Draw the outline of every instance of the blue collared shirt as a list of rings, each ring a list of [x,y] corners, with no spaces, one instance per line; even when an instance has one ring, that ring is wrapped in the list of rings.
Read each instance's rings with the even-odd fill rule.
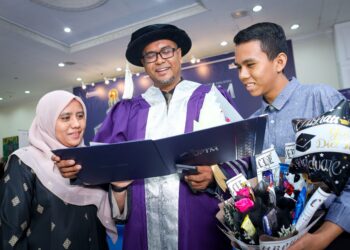
[[[318,116],[332,108],[344,98],[339,92],[330,86],[318,84],[307,85],[301,84],[293,77],[272,104],[269,104],[263,100],[261,108],[256,111],[252,116],[257,116],[263,114],[268,114],[268,118],[264,142],[264,149],[268,148],[273,144],[278,155],[284,157],[285,155],[284,151],[285,143],[291,142],[295,142],[295,133],[293,129],[291,121],[295,118],[310,118]],[[343,228],[345,231],[350,232],[350,179],[340,196],[336,197],[330,205],[325,220],[328,220]]]
[[[261,108],[256,111],[252,116],[253,118],[262,114],[268,114],[268,119],[265,132],[264,149],[268,148],[273,144],[277,153],[280,157],[285,157],[285,143],[295,142],[295,133],[292,126],[292,120],[295,118],[310,118],[318,116],[334,107],[337,104],[344,98],[339,92],[330,86],[319,84],[300,84],[296,78],[292,78],[286,86],[273,102],[272,104],[267,103],[263,98]]]

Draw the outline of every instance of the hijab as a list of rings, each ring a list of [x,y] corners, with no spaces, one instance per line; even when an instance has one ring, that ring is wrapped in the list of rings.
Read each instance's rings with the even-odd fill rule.
[[[20,149],[14,152],[23,162],[33,170],[40,181],[48,190],[63,201],[67,203],[79,206],[94,205],[98,208],[97,216],[114,242],[117,240],[117,233],[115,225],[112,218],[112,214],[108,196],[109,193],[98,187],[80,186],[76,186],[70,185],[69,179],[62,177],[59,170],[51,159],[52,154],[51,150],[53,150],[66,147],[56,139],[55,132],[55,128],[58,117],[65,107],[73,100],[77,100],[82,106],[86,117],[86,108],[82,100],[78,97],[66,91],[59,90],[48,93],[41,98],[37,104],[35,116],[29,131],[29,146]],[[79,146],[84,146],[83,140]]]

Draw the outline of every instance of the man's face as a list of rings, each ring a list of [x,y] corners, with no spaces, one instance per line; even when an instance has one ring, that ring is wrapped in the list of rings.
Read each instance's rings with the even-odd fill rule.
[[[154,85],[164,91],[168,91],[174,88],[181,78],[181,65],[182,59],[181,52],[181,48],[177,48],[177,44],[170,40],[163,39],[151,43],[146,46],[143,51],[143,55],[152,52],[169,51],[169,49],[174,49],[174,56],[166,59],[163,59],[160,54],[157,54],[156,61],[149,63],[142,59],[143,64],[146,72],[154,82]]]
[[[267,54],[261,50],[260,41],[248,41],[250,42],[243,43],[236,46],[235,55],[235,63],[237,66],[240,79],[248,91],[252,96],[266,96],[275,91],[274,89],[279,70],[281,71],[280,67],[277,62],[277,59],[269,60]]]

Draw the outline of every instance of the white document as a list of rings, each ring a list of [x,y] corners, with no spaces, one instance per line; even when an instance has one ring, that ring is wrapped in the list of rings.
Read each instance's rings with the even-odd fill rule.
[[[195,131],[212,127],[222,125],[226,123],[239,121],[244,119],[240,115],[230,103],[226,99],[220,92],[213,84],[211,90],[206,94],[200,114],[198,122],[194,120],[194,131]]]

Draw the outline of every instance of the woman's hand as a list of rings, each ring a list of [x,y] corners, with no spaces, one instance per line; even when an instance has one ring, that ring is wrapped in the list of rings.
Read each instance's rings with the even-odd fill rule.
[[[129,186],[133,181],[134,180],[128,180],[126,181],[122,181],[112,182],[111,184],[117,189],[123,189]]]
[[[68,178],[71,179],[76,178],[77,175],[82,167],[80,166],[82,165],[76,165],[74,160],[61,160],[59,156],[53,155],[51,158],[51,159],[55,164],[55,165],[59,170],[61,174],[64,178]]]
[[[123,213],[125,205],[126,198],[126,194],[127,188],[133,181],[134,180],[129,180],[127,181],[121,181],[113,182],[111,183],[112,187],[113,195],[118,206],[120,213]]]

